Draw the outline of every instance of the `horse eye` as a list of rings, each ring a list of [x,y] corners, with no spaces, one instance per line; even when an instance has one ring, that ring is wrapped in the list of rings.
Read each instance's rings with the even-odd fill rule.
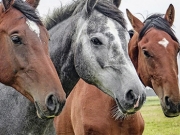
[[[15,35],[11,37],[11,41],[12,40],[14,44],[22,44],[22,41],[20,37],[16,35]]]
[[[96,45],[102,45],[102,42],[97,38],[95,37],[91,39],[91,42]]]
[[[148,58],[151,57],[152,57],[147,50],[143,50],[144,55]]]

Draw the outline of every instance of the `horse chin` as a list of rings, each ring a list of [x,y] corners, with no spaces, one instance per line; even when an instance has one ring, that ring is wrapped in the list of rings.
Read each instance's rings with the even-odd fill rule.
[[[37,112],[36,112],[38,117],[41,119],[51,119],[55,117],[55,115],[48,115],[48,111],[42,111],[41,107],[40,106],[37,102],[34,102]]]
[[[178,106],[168,107],[167,107],[164,105],[163,104],[161,101],[161,106],[164,114],[165,116],[170,118],[171,117],[175,117],[179,116]],[[177,109],[176,110],[176,108],[177,108]]]
[[[163,112],[165,116],[171,118],[171,117],[175,117],[179,116],[179,113],[172,113],[167,110],[164,110],[163,108]]]
[[[114,119],[115,117],[115,120],[122,119],[120,120],[125,119],[135,113],[136,113],[136,111],[132,111],[128,112],[129,111],[123,112],[122,111],[117,105],[112,111],[112,115]]]
[[[118,100],[119,99],[114,100],[116,101],[116,105],[112,110],[113,117],[117,120],[118,119],[124,119],[133,114],[137,112],[139,109],[133,108],[126,110],[128,109],[124,109],[127,107],[123,107]]]

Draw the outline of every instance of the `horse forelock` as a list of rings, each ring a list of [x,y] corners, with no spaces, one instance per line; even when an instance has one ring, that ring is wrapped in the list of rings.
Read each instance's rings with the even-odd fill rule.
[[[82,11],[85,4],[86,0],[76,0],[78,1],[73,1],[71,4],[58,8],[55,9],[52,14],[46,17],[44,23],[46,27],[48,30],[50,29],[59,23],[63,21],[73,15],[75,15],[81,11]],[[108,1],[100,1],[95,5],[95,9],[104,15],[115,20],[123,26],[123,28],[126,28],[126,21],[123,15],[123,11],[122,13],[115,5]]]
[[[108,1],[106,1],[100,2],[102,1],[98,2],[96,6],[95,5],[95,9],[104,15],[112,19],[117,21],[118,23],[122,25],[122,27],[126,29],[126,21],[123,15],[123,11],[122,13],[115,5]]]
[[[139,35],[139,40],[143,39],[142,38],[149,29],[153,27],[153,28],[161,30],[169,34],[173,40],[179,43],[177,38],[176,37],[174,33],[174,31],[171,27],[169,23],[163,18],[163,14],[154,14],[150,16],[144,21],[144,26],[140,32]]]
[[[18,10],[22,13],[23,13],[25,17],[34,22],[38,24],[42,25],[42,20],[41,22],[40,18],[37,13],[35,9],[28,4],[28,3],[21,0],[15,0],[12,6]]]

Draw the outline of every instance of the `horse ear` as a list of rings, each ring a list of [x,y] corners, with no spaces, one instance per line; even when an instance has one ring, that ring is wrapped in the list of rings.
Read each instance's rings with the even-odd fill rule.
[[[40,0],[26,0],[26,1],[28,4],[36,9],[38,7]]]
[[[14,0],[2,0],[2,4],[4,9],[4,11],[8,10],[14,2]]]
[[[139,19],[132,15],[132,13],[127,9],[126,8],[126,13],[129,20],[133,28],[136,32],[140,33],[140,32],[144,25]]]
[[[88,15],[89,16],[94,8],[98,1],[99,0],[87,0],[86,5],[86,12]]]
[[[172,26],[174,21],[175,14],[175,10],[173,5],[171,4],[170,4],[167,10],[164,18],[169,22],[170,26]]]
[[[114,5],[115,5],[118,9],[121,3],[121,0],[113,0]]]

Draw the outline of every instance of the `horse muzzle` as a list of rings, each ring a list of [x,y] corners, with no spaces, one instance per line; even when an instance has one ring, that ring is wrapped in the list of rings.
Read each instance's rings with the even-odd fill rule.
[[[163,112],[166,117],[175,117],[179,116],[180,104],[174,104],[166,95],[165,99],[165,103],[163,104],[161,100],[161,105]]]
[[[48,96],[45,101],[45,106],[43,106],[39,103],[36,101],[34,102],[37,112],[38,117],[42,119],[48,119],[53,118],[58,115],[59,115],[62,110],[63,106],[65,105],[65,101],[59,101],[58,98],[54,95],[52,94]]]
[[[146,99],[146,96],[144,92],[142,95],[138,95],[134,92],[132,91],[134,90],[129,90],[125,95],[125,97],[122,102],[118,102],[120,101],[116,98],[116,102],[119,108],[122,112],[122,113],[127,114],[132,114],[136,112],[141,108],[144,103]]]

